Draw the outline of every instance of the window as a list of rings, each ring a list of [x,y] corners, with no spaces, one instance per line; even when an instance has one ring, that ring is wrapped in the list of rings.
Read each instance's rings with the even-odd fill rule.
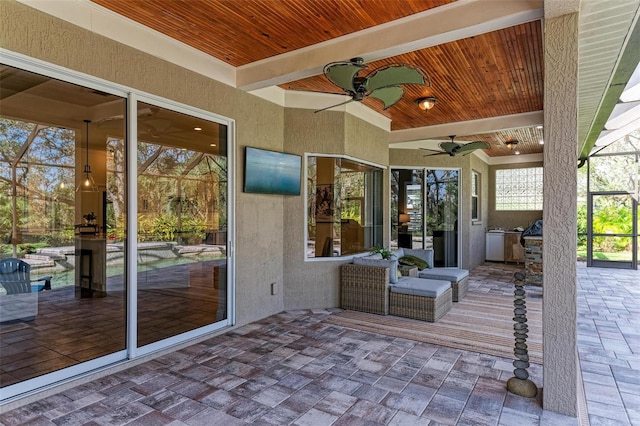
[[[307,258],[342,256],[370,251],[372,247],[382,244],[382,228],[383,224],[382,205],[382,193],[383,169],[347,158],[310,156],[307,159],[307,224],[308,228],[307,249]]]
[[[543,190],[543,167],[531,167],[533,168],[505,169],[496,170],[496,186],[495,190],[496,198],[496,210],[542,210]]]
[[[472,215],[471,217],[472,221],[480,221],[480,201],[479,197],[480,187],[480,175],[477,171],[472,171],[472,185],[471,189],[472,195]]]

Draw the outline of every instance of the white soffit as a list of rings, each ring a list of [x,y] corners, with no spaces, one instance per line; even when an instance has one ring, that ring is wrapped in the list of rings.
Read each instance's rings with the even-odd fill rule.
[[[640,63],[639,63],[622,93],[610,116],[605,125],[605,129],[600,134],[591,152],[594,153],[624,137],[634,131],[640,129]]]
[[[593,122],[598,112],[615,70],[619,63],[621,53],[633,26],[636,22],[640,0],[617,0],[613,1],[581,1],[579,24],[579,75],[578,96],[579,100],[578,119],[578,135],[579,141],[585,140],[591,128]]]

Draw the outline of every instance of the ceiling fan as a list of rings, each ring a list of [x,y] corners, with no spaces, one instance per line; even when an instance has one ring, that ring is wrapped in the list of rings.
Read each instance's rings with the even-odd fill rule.
[[[359,74],[369,66],[364,63],[363,58],[357,57],[347,61],[340,61],[327,64],[323,70],[324,74],[329,81],[344,91],[344,93],[336,93],[351,96],[350,100],[315,111],[319,112],[352,102],[359,102],[366,98],[372,98],[380,100],[386,109],[394,105],[403,97],[405,92],[401,84],[425,84],[425,78],[422,70],[403,64],[390,64],[375,69],[362,76]]]
[[[489,149],[490,147],[488,143],[483,141],[475,141],[463,144],[454,142],[455,135],[450,135],[451,141],[449,142],[441,142],[439,145],[443,152],[438,151],[426,148],[421,148],[419,149],[437,152],[434,154],[428,154],[424,156],[441,155],[457,156],[458,154],[467,155],[478,149]]]

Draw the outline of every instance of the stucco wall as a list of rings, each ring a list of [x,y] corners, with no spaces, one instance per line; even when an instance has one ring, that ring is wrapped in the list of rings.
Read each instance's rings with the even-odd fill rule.
[[[345,154],[359,159],[386,165],[388,132],[342,112],[325,111],[317,114],[310,110],[291,109],[287,108],[285,112],[285,151],[298,154],[315,153]],[[349,260],[341,259],[329,260],[325,259],[304,261],[305,239],[305,226],[303,213],[307,208],[304,197],[285,199],[284,258],[284,309],[339,307],[339,266]],[[385,188],[385,199],[388,200],[388,188]],[[385,171],[385,182],[388,181],[388,171]],[[388,211],[388,201],[385,201],[385,211]],[[387,221],[384,228],[388,228]]]
[[[495,182],[496,170],[501,169],[509,169],[535,167],[543,167],[543,162],[532,162],[530,163],[505,164],[489,166],[489,204],[488,219],[485,226],[489,229],[500,228],[509,230],[519,226],[526,228],[537,220],[542,218],[543,210],[519,211],[496,211]]]
[[[283,271],[283,228],[284,206],[283,196],[271,196],[242,193],[243,147],[247,145],[277,150],[283,147],[284,108],[128,47],[12,1],[2,1],[0,17],[0,40],[3,48],[67,68],[212,112],[236,120],[237,138],[236,150],[237,166],[235,177],[238,187],[236,203],[237,237],[235,250],[237,266],[236,277],[236,293],[237,323],[242,324],[282,311],[284,306],[282,291],[274,296],[270,295],[270,282],[282,283]]]
[[[544,351],[543,384],[543,405],[545,409],[573,416],[578,412],[577,398],[579,382],[577,347],[577,279],[576,260],[577,238],[577,197],[578,109],[578,83],[579,19],[578,12],[544,20],[545,66],[544,111],[544,201],[543,272],[544,299],[543,344]]]
[[[489,167],[485,162],[475,155],[469,155],[471,170],[479,173],[480,177],[479,199],[480,207],[480,214],[479,221],[474,222],[470,221],[469,254],[469,263],[471,269],[485,261],[485,233],[487,229],[487,225],[489,213]],[[465,181],[469,189],[469,199],[471,199],[471,192],[472,178],[471,173],[465,173],[466,178]]]

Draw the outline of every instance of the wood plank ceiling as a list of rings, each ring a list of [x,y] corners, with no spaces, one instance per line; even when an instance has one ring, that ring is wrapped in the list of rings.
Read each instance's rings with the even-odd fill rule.
[[[447,7],[453,0],[213,0],[188,1],[166,0],[143,1],[117,0],[91,0],[97,4],[184,43],[235,67],[240,67],[355,33],[440,7]],[[392,131],[420,128],[441,124],[464,122],[541,111],[543,106],[543,62],[541,21],[535,20],[370,62],[368,70],[390,63],[402,63],[421,68],[430,77],[431,86],[405,85],[406,94],[400,102],[385,111],[375,99],[364,99],[364,104],[390,118]],[[484,152],[491,157],[514,154],[503,143],[508,140],[518,140],[517,150],[523,154],[542,153],[542,130],[536,127],[500,129],[489,133],[460,135],[455,141],[485,140],[492,148]],[[284,89],[338,93],[342,92],[321,74],[279,85]],[[414,101],[423,96],[435,96],[438,100],[434,108],[426,112],[419,109]],[[336,51],[334,61],[349,60]],[[372,37],[370,50],[375,50],[376,39]],[[436,139],[447,140],[447,135],[439,135]],[[336,105],[342,98],[336,96]]]

